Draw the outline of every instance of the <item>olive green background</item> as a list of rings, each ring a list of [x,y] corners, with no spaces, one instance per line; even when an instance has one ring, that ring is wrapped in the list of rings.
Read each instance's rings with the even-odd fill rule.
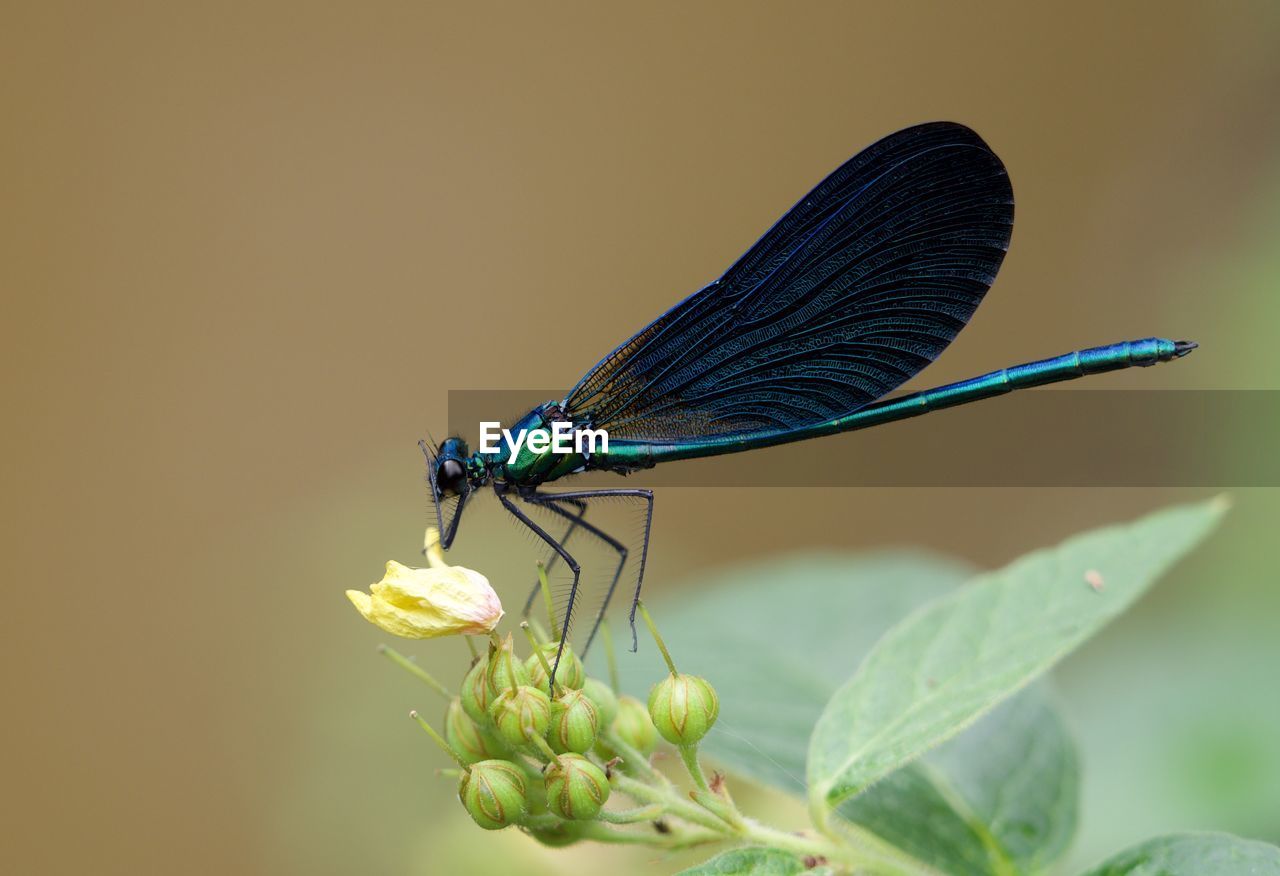
[[[975,321],[916,387],[1074,348],[1153,334],[1194,337],[1204,348],[1178,365],[1100,378],[1108,387],[1277,389],[1280,192],[1280,14],[1271,3],[483,4],[4,3],[0,13],[0,286],[3,292],[4,607],[0,614],[3,869],[16,873],[299,873],[580,872],[596,863],[615,872],[670,872],[677,862],[611,849],[542,850],[516,834],[475,831],[432,771],[444,762],[403,713],[438,706],[372,651],[384,637],[354,614],[341,592],[375,580],[388,557],[413,562],[428,509],[416,439],[444,426],[447,389],[566,386],[626,335],[719,272],[810,185],[863,145],[904,125],[944,117],[973,125],[1007,162],[1019,205],[1011,255]],[[1058,672],[1086,766],[1081,834],[1071,858],[1080,864],[1159,830],[1204,826],[1280,840],[1276,491],[1243,489],[1224,529],[1149,598]],[[659,494],[649,581],[656,598],[705,569],[791,549],[920,544],[990,566],[1063,536],[1205,490],[668,489]],[[514,601],[537,551],[490,506],[469,515],[452,560],[481,569]],[[448,640],[411,649],[449,681],[463,669],[463,645]],[[779,801],[753,801],[796,827],[801,815]],[[1215,422],[1151,423],[1151,429],[1217,430]]]

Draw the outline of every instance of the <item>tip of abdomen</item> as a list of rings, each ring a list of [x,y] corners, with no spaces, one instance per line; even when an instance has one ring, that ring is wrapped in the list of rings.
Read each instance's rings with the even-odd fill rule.
[[[1174,342],[1174,358],[1180,358],[1188,354],[1199,346],[1197,342],[1184,340],[1179,340]]]

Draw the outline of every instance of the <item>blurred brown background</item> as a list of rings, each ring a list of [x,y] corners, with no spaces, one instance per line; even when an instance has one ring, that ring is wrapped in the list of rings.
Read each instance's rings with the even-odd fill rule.
[[[1275,346],[1280,215],[1280,15],[1273,4],[1175,2],[1156,4],[650,4],[632,9],[594,5],[7,3],[0,12],[0,286],[3,290],[5,568],[3,769],[3,869],[16,873],[413,873],[483,871],[474,849],[550,874],[600,861],[646,871],[646,853],[537,850],[521,837],[475,832],[432,772],[442,761],[402,715],[409,706],[437,707],[373,654],[381,634],[355,616],[341,592],[376,579],[386,558],[414,561],[428,509],[416,439],[444,428],[447,389],[567,386],[619,340],[720,271],[810,185],[867,142],[907,124],[944,117],[973,125],[1008,163],[1018,202],[1013,248],[985,307],[919,387],[1082,346],[1154,334],[1195,337],[1204,348],[1184,364],[1105,378],[1110,387],[1280,388]],[[1205,826],[1280,839],[1274,491],[1241,490],[1228,527],[1139,607],[1058,674],[1084,750],[1085,810],[1074,858],[1083,862],[1158,830]],[[1081,528],[1125,518],[1196,491],[903,489],[756,491],[667,489],[659,497],[649,581],[654,592],[714,565],[793,548],[921,544],[991,566]],[[453,561],[483,568],[507,595],[523,588],[534,553],[492,508],[469,515]],[[461,670],[458,642],[414,649],[447,678]]]

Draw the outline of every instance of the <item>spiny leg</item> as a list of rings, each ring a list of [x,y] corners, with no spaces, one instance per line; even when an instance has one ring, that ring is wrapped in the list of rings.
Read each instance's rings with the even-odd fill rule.
[[[573,572],[573,578],[561,632],[559,647],[549,680],[550,688],[554,690],[555,675],[562,655],[566,635],[578,589],[581,569],[574,557],[557,541],[548,533],[519,509],[507,496],[505,490],[495,489],[495,492],[504,508],[554,550],[565,562]]]
[[[599,489],[558,493],[554,494],[557,500],[579,500],[608,497],[621,498],[641,498],[647,503],[643,542],[635,591],[629,613],[629,621],[633,639],[632,652],[638,650],[638,640],[635,623],[635,617],[644,575],[650,538],[653,508],[653,491],[648,489]]]
[[[571,517],[571,522],[559,542],[562,546],[567,545],[568,540],[584,517],[587,509],[586,502],[577,501],[571,503],[580,510],[577,515],[568,515],[566,511],[561,515]],[[535,581],[522,611],[522,616],[528,618],[541,587],[540,581]],[[559,553],[553,552],[545,567],[546,571],[550,572],[555,562],[559,557]]]
[[[573,517],[574,524],[604,542],[619,554],[619,561],[608,589],[582,650],[582,656],[585,657],[599,629],[625,567],[629,553],[625,545],[602,530],[585,520],[586,502],[579,499],[564,499],[562,494],[534,494],[524,498],[528,501],[563,517]],[[580,513],[575,517],[555,503],[562,502],[581,508]]]

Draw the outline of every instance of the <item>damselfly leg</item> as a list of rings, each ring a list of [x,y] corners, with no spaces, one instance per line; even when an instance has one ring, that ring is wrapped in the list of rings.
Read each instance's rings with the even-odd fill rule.
[[[646,565],[652,521],[653,493],[647,489],[599,489],[550,494],[527,493],[521,496],[521,500],[571,520],[567,535],[580,528],[603,541],[619,553],[619,563],[603,604],[593,623],[592,629],[583,652],[584,656],[600,626],[629,554],[625,546],[619,541],[585,520],[585,508],[575,515],[556,503],[564,503],[577,507],[585,505],[586,499],[611,498],[643,501],[645,505],[643,537],[636,584],[629,615],[633,641],[631,651],[637,650],[638,642],[635,627],[635,617]],[[521,510],[507,494],[508,488],[495,486],[495,492],[504,508],[548,546],[572,571],[573,577],[561,625],[560,642],[551,677],[553,681],[568,633],[579,592],[581,568],[574,556],[564,547],[563,540],[556,539]]]
[[[635,616],[643,582],[650,539],[653,509],[653,491],[648,489],[598,489],[563,492],[554,494],[555,500],[587,500],[601,498],[611,498],[642,501],[646,503],[643,530],[643,538],[635,589],[628,616],[633,640],[631,651],[636,651],[638,647],[638,640],[635,627]],[[603,608],[596,622],[597,628],[603,613]],[[570,606],[574,597],[571,593]],[[596,632],[593,626],[592,636]]]
[[[526,501],[546,509],[560,516],[571,519],[569,533],[580,527],[610,547],[618,556],[618,563],[603,600],[593,622],[591,630],[582,649],[582,656],[586,655],[605,616],[618,583],[625,568],[629,553],[627,547],[620,541],[584,519],[586,511],[586,499],[565,499],[562,494],[545,494],[535,493],[524,497]],[[562,502],[581,510],[575,515],[559,506]],[[526,616],[533,601],[533,593],[526,604]],[[557,555],[553,555],[547,566],[549,570]],[[535,595],[539,585],[535,585]]]
[[[572,514],[558,508],[554,509],[557,514],[570,518],[570,522],[564,534],[559,540],[561,546],[566,546],[570,537],[574,533],[586,513],[587,507],[586,502],[571,500],[565,502],[575,509],[576,513]],[[522,616],[528,618],[541,588],[540,581],[535,581],[522,610]],[[553,552],[544,567],[549,574],[559,557],[559,553]],[[552,497],[539,495],[539,498],[545,498],[549,499]]]

